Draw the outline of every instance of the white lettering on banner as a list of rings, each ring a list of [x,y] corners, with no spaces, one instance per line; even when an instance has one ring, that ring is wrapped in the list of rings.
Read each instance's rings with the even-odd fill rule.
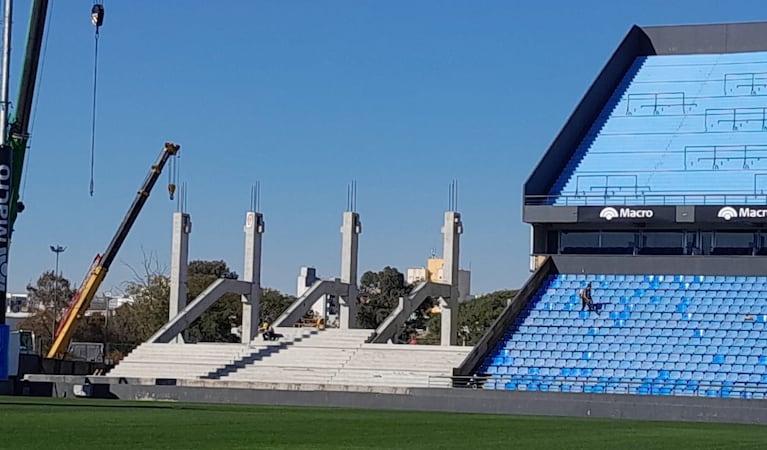
[[[747,207],[741,207],[736,210],[734,207],[726,206],[720,209],[717,214],[717,217],[722,218],[727,221],[728,221],[734,218],[767,218],[767,209],[759,209]]]
[[[0,167],[0,245],[3,245],[0,248],[0,290],[4,292],[6,290],[7,272],[7,257],[8,251],[7,247],[9,238],[9,221],[10,209],[9,207],[11,194],[10,187],[10,181],[11,173],[10,166],[3,163]]]
[[[599,217],[604,219],[610,221],[616,218],[641,219],[648,219],[654,217],[654,211],[650,209],[643,209],[621,208],[618,210],[612,207],[606,207],[600,211]]]

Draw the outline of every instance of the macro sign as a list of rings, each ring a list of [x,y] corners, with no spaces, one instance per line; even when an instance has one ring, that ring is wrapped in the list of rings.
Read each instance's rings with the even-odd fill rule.
[[[650,222],[675,222],[675,208],[664,206],[657,207],[641,206],[607,206],[603,207],[578,207],[578,222],[614,223],[629,222],[633,223]]]
[[[758,222],[767,222],[767,205],[750,205],[746,206],[702,206],[696,207],[696,217],[697,221],[701,221],[719,223]]]

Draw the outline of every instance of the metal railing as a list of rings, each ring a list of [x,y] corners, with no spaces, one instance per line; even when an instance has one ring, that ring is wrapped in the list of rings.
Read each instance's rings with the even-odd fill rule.
[[[524,195],[524,205],[575,206],[602,206],[609,205],[618,206],[622,205],[629,206],[677,206],[682,205],[701,206],[710,205],[714,206],[729,205],[767,205],[767,194],[755,193],[729,193],[725,194],[717,193],[657,194],[572,194],[550,195]]]
[[[618,394],[710,397],[723,398],[767,398],[767,383],[755,382],[699,381],[693,386],[677,383],[672,380],[658,381],[623,380],[617,381],[606,381],[597,377],[585,377],[577,379],[556,377],[538,381],[524,378],[520,380],[507,375],[441,376],[428,376],[428,387],[434,388],[450,386],[461,389],[485,389],[485,385],[490,382],[503,385],[487,390],[578,393]]]

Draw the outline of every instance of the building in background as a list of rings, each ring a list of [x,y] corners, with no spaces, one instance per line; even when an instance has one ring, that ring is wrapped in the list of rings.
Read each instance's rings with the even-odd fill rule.
[[[6,324],[10,326],[11,330],[15,330],[20,322],[34,314],[40,307],[30,301],[27,293],[14,293],[8,292],[6,295]]]
[[[337,299],[329,295],[323,295],[311,308],[315,318],[322,318],[324,322],[327,326],[335,326],[338,315],[338,310]],[[299,298],[303,296],[319,278],[314,267],[301,266],[297,281],[296,297]]]
[[[87,317],[96,314],[106,316],[107,314],[112,315],[116,309],[125,304],[129,304],[134,302],[133,298],[129,296],[114,296],[109,292],[100,294],[94,298],[85,314]]]
[[[406,279],[409,284],[412,284],[424,281],[429,281],[437,283],[444,282],[444,260],[433,256],[427,260],[427,267],[408,268],[406,275]],[[471,290],[471,270],[459,269],[458,283],[459,297],[459,301],[463,302],[472,299]]]

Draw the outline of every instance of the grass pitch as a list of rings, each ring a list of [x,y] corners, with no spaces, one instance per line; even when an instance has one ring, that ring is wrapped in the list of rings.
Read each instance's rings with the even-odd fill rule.
[[[744,425],[680,423],[466,414],[234,405],[49,399],[12,397],[0,397],[0,448],[19,449],[109,449],[113,448],[150,449],[364,449],[369,448],[402,449],[477,449],[500,448],[536,449],[702,449],[707,448],[738,449],[767,447],[767,427]]]

